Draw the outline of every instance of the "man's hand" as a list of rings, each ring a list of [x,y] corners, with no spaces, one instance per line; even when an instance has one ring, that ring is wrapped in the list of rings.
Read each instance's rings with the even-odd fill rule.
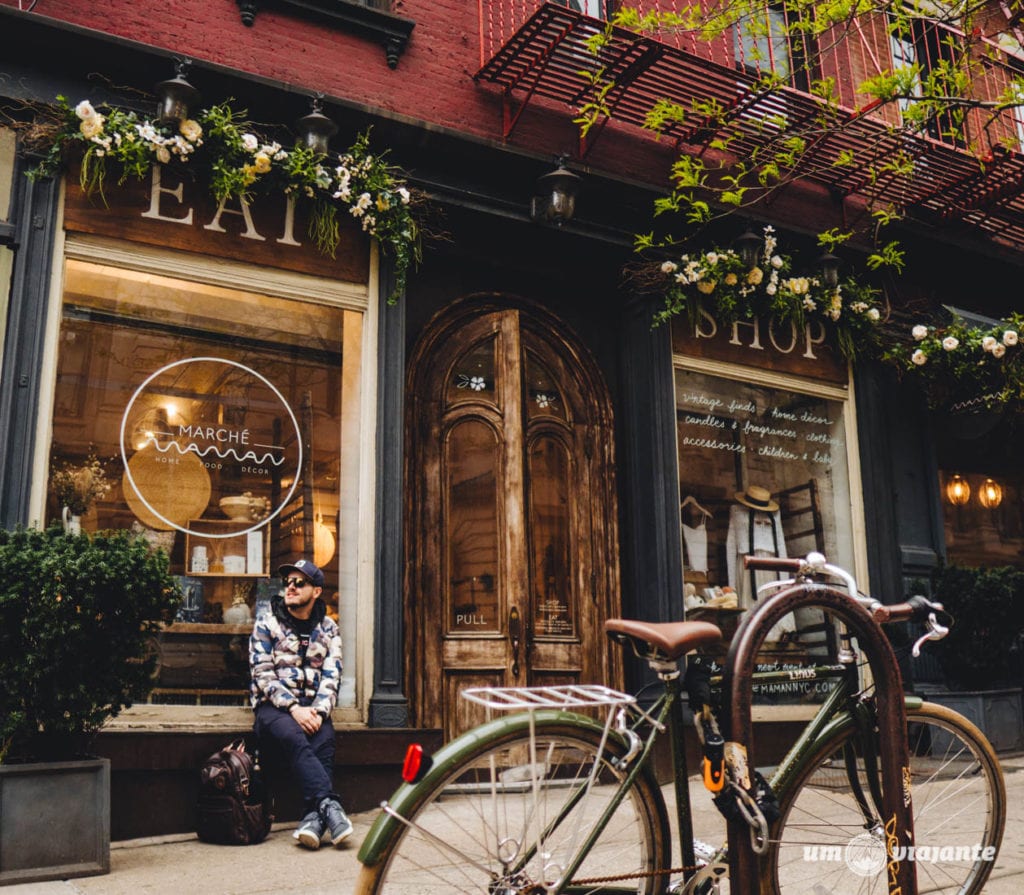
[[[316,733],[322,725],[323,718],[314,708],[307,706],[293,705],[290,709],[290,714],[303,731],[308,735]]]

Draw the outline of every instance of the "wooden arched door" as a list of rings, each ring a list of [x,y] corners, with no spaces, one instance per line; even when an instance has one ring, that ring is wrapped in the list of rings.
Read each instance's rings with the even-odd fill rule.
[[[596,365],[557,319],[543,310],[522,304],[466,300],[443,312],[432,322],[411,358],[406,457],[410,503],[406,531],[406,678],[416,724],[441,727],[449,737],[482,719],[475,707],[458,696],[460,689],[473,686],[517,686],[621,681],[621,658],[602,632],[603,621],[619,606],[616,509],[610,400]]]

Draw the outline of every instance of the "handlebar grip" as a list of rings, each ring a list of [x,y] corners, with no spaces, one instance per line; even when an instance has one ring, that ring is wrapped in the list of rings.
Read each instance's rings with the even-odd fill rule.
[[[788,572],[798,572],[802,566],[804,560],[799,558],[789,558],[744,556],[744,569]]]
[[[902,603],[876,606],[872,612],[874,619],[880,624],[884,624],[912,620],[923,622],[928,618],[929,614],[937,611],[943,613],[941,604],[932,603],[922,596],[915,596]]]

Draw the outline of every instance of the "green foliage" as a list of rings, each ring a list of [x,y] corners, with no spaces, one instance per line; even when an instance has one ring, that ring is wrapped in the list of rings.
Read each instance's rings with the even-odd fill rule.
[[[145,540],[125,531],[69,536],[56,526],[43,531],[21,528],[0,533],[0,762],[7,756],[29,757],[39,754],[40,743],[57,741],[70,750],[78,748],[110,717],[147,695],[152,687],[156,660],[153,643],[162,623],[171,621],[181,597],[174,578],[169,574],[167,554],[151,550]]]
[[[333,257],[340,239],[339,212],[347,214],[395,260],[396,280],[392,301],[404,290],[409,267],[420,260],[419,228],[411,209],[412,197],[398,171],[370,149],[369,131],[360,134],[347,152],[323,156],[306,147],[285,148],[282,143],[262,133],[246,119],[246,112],[233,109],[229,100],[201,111],[196,117],[171,126],[140,118],[135,112],[106,106],[99,111],[86,100],[72,107],[63,95],[57,98],[57,107],[47,111],[57,119],[47,151],[32,176],[53,176],[71,160],[78,159],[81,165],[80,183],[86,194],[102,194],[109,175],[122,185],[130,178],[144,179],[155,164],[167,165],[204,183],[218,202],[230,199],[250,202],[262,195],[277,194],[311,202],[310,233],[320,251]]]
[[[968,406],[1024,406],[1024,349],[1021,344],[1021,335],[1024,331],[1024,314],[1016,313],[988,328],[972,325],[957,315],[949,312],[946,320],[936,323],[919,323],[912,327],[909,340],[895,342],[887,350],[885,359],[895,364],[920,384],[933,407]]]
[[[1010,653],[1024,631],[1024,572],[1009,566],[994,568],[975,568],[952,565],[938,571],[933,579],[933,596],[956,619],[948,636],[934,644],[934,650],[951,686],[963,689],[988,689],[1008,684]]]

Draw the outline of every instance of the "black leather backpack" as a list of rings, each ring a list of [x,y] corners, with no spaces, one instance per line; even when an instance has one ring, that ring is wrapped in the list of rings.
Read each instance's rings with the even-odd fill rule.
[[[200,784],[197,811],[197,835],[200,840],[211,843],[240,845],[255,844],[264,840],[269,833],[273,819],[269,797],[256,756],[247,750],[243,739],[227,746],[210,756],[204,763],[200,771]]]

